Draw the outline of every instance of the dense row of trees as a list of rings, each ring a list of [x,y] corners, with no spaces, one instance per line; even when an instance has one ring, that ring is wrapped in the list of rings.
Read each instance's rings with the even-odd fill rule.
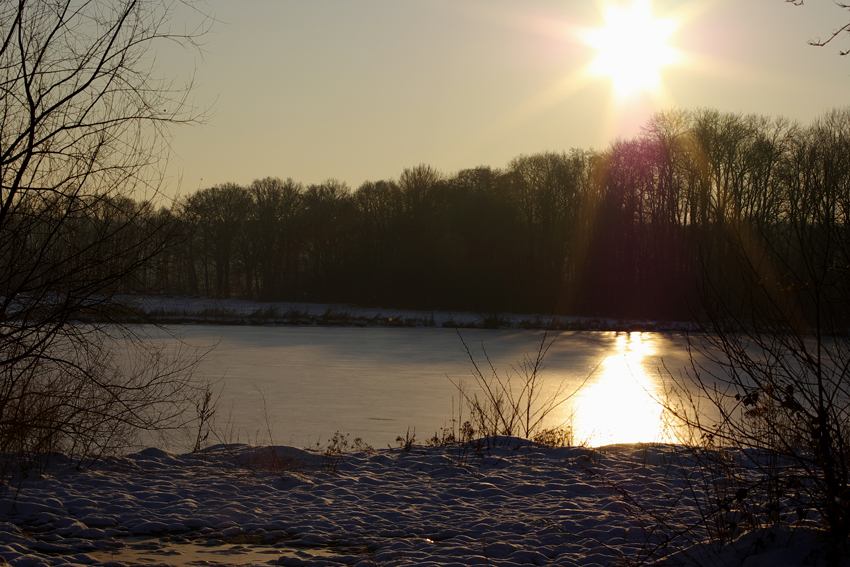
[[[690,317],[700,285],[732,285],[723,268],[732,261],[733,242],[744,234],[749,244],[767,252],[772,266],[806,262],[805,254],[787,245],[787,231],[807,231],[817,219],[845,228],[850,214],[850,110],[832,110],[807,128],[786,120],[702,110],[658,113],[635,139],[616,141],[604,152],[579,151],[519,156],[502,169],[478,167],[447,176],[424,164],[404,171],[397,179],[365,183],[355,191],[335,179],[306,187],[289,179],[266,178],[245,187],[230,183],[200,190],[180,200],[170,211],[147,211],[144,226],[157,226],[169,217],[181,239],[132,283],[138,291],[296,301],[349,302],[363,305],[491,311],[550,312],[631,317]],[[836,250],[827,261],[848,264]],[[787,285],[806,286],[805,281],[787,281]]]
[[[31,264],[27,277],[44,283],[45,294],[97,278],[101,294],[129,291],[435,309],[534,312],[627,317],[682,318],[693,316],[699,292],[707,286],[735,294],[733,266],[742,243],[762,253],[762,277],[803,289],[812,283],[797,275],[816,247],[820,261],[836,266],[850,266],[847,249],[850,208],[850,109],[831,111],[806,128],[786,120],[702,110],[656,114],[636,139],[616,141],[604,152],[545,153],[514,158],[504,169],[478,167],[447,176],[424,164],[404,171],[398,179],[364,183],[357,191],[334,179],[306,187],[289,179],[263,178],[246,187],[230,183],[203,189],[177,201],[169,210],[111,194],[21,202],[8,223],[36,223],[3,233],[12,238],[27,236],[28,242],[10,243],[3,268],[10,273]],[[846,294],[850,276],[834,290]],[[807,244],[791,245],[793,239],[805,234]],[[48,238],[50,247],[35,241]]]

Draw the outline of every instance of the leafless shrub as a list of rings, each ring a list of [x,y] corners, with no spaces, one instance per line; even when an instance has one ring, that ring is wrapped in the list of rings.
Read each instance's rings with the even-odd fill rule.
[[[575,440],[572,427],[558,427],[541,429],[532,436],[531,440],[542,445],[552,447],[566,447],[575,446]]]
[[[179,349],[175,351],[146,343],[139,337],[127,337],[121,333],[81,326],[73,329],[78,332],[52,336],[51,357],[22,358],[18,363],[0,365],[0,444],[3,448],[0,473],[6,481],[47,465],[42,454],[63,455],[70,463],[78,466],[89,459],[133,447],[141,432],[168,432],[184,428],[192,420],[187,412],[204,392],[193,381],[193,368],[201,352]],[[207,411],[215,411],[209,404]]]
[[[323,467],[325,471],[332,473],[336,473],[339,465],[342,461],[345,454],[349,449],[348,434],[344,435],[337,431],[322,449],[322,453],[324,458],[324,463]]]
[[[552,395],[542,400],[544,358],[558,335],[550,336],[548,328],[543,332],[536,353],[526,354],[522,361],[511,367],[513,374],[509,372],[500,374],[491,361],[483,344],[482,349],[489,373],[485,374],[460,332],[456,329],[465,351],[471,363],[475,390],[462,380],[452,380],[464,405],[469,413],[471,426],[480,437],[490,437],[503,435],[530,438],[539,432],[548,416],[575,395],[588,380],[589,376],[572,392],[567,392],[565,380],[561,381]]]
[[[216,396],[211,385],[206,383],[203,387],[199,397],[194,400],[196,434],[194,443],[191,452],[196,453],[200,452],[203,447],[208,440],[212,432],[211,428],[218,409],[218,402],[221,395],[221,390]]]
[[[412,433],[411,432],[409,426],[404,436],[397,436],[396,442],[401,450],[406,453],[409,453],[415,444],[416,438],[415,427]]]

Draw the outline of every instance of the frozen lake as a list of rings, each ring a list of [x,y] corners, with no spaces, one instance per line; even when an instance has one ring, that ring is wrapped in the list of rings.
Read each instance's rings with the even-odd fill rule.
[[[194,346],[217,346],[201,363],[196,375],[217,384],[222,393],[218,413],[218,430],[229,429],[227,441],[264,442],[301,446],[324,444],[337,431],[378,447],[395,446],[396,437],[414,429],[419,442],[448,426],[458,413],[459,397],[454,383],[463,380],[474,385],[471,363],[455,330],[442,328],[320,327],[188,325],[171,329],[185,342]],[[561,332],[546,356],[540,402],[552,396],[562,384],[565,395],[575,394],[548,416],[545,426],[572,426],[575,442],[596,445],[619,442],[643,442],[666,440],[660,406],[654,398],[662,395],[669,384],[666,368],[674,373],[688,365],[687,340],[678,333]],[[500,375],[512,373],[527,352],[534,358],[543,335],[541,331],[463,329],[462,334],[483,373],[490,375],[481,344]]]

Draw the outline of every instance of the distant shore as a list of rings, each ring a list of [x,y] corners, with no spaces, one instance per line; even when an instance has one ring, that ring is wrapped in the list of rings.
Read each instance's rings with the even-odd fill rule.
[[[172,325],[195,324],[241,325],[337,326],[350,327],[420,327],[443,328],[510,329],[574,331],[633,332],[681,332],[692,330],[692,324],[685,322],[640,320],[532,314],[425,311],[385,308],[364,308],[352,305],[310,303],[264,302],[236,299],[220,299],[200,297],[126,296],[122,298],[136,315],[131,322]]]

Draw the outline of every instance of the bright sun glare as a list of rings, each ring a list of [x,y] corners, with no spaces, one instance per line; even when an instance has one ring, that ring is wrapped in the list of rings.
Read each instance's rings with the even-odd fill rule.
[[[668,44],[668,40],[675,30],[675,25],[672,19],[654,18],[649,0],[635,0],[629,9],[625,9],[615,4],[607,5],[605,16],[605,27],[588,31],[586,42],[598,50],[598,54],[591,67],[597,75],[610,78],[616,94],[625,97],[640,91],[655,91],[660,85],[660,70],[665,66],[674,63],[677,58],[676,50]]]
[[[663,421],[666,417],[658,399],[663,390],[663,386],[658,377],[647,371],[646,359],[656,353],[653,341],[640,333],[618,334],[616,345],[618,352],[604,359],[599,367],[600,376],[579,394],[575,408],[574,432],[577,441],[594,447],[614,443],[669,441],[672,431],[665,430]]]

